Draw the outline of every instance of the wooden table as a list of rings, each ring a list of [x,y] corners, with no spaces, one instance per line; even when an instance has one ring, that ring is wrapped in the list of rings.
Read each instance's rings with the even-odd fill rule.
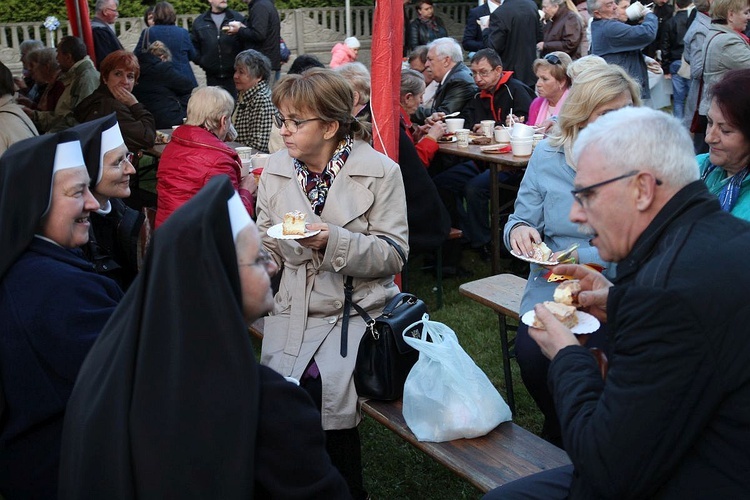
[[[497,274],[500,270],[499,260],[500,256],[500,216],[499,191],[500,185],[497,174],[502,171],[513,171],[526,168],[530,157],[518,157],[510,153],[499,154],[495,153],[484,153],[478,145],[469,144],[468,148],[460,147],[455,143],[439,143],[439,152],[467,158],[477,161],[488,163],[491,171],[490,178],[490,205],[492,265],[492,273]]]

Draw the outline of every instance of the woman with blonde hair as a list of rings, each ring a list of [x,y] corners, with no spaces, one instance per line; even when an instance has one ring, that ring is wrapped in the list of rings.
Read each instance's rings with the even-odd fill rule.
[[[534,244],[544,242],[554,252],[552,258],[575,243],[580,246],[570,254],[573,262],[588,263],[604,267],[606,275],[611,275],[613,266],[603,261],[589,241],[590,237],[580,232],[578,226],[570,221],[568,216],[573,200],[571,193],[576,172],[571,152],[579,131],[606,113],[623,107],[641,104],[639,87],[621,67],[614,65],[595,65],[577,75],[558,118],[558,124],[553,130],[549,138],[542,141],[535,148],[520,186],[513,213],[504,228],[504,243],[509,250],[518,255],[532,256]],[[520,323],[516,341],[516,354],[524,383],[545,417],[542,437],[562,447],[559,423],[546,381],[549,362],[528,334],[528,327]],[[530,275],[521,302],[521,315],[532,309],[535,304],[551,299],[557,283],[546,280],[546,268],[531,263]],[[606,347],[606,332],[601,329],[591,335],[587,344],[591,347]]]
[[[258,194],[258,227],[263,237],[263,245],[271,254],[277,265],[284,268],[271,317],[266,317],[261,362],[286,376],[296,378],[319,406],[331,459],[345,478],[353,498],[367,498],[362,479],[361,450],[357,426],[361,420],[353,378],[354,365],[360,340],[365,329],[364,320],[353,312],[347,321],[343,320],[346,301],[344,284],[351,292],[351,300],[373,317],[379,315],[388,301],[398,293],[393,276],[402,269],[409,251],[405,192],[398,164],[371,148],[369,124],[352,117],[354,98],[350,84],[340,75],[330,69],[310,69],[303,74],[285,76],[273,88],[273,102],[279,112],[274,118],[287,147],[271,156],[262,174]],[[304,213],[308,234],[295,240],[276,238],[268,230],[280,224],[288,212]]]
[[[188,102],[186,123],[175,130],[161,157],[157,174],[157,188],[158,201],[155,225],[160,226],[177,209],[198,193],[203,186],[214,176],[225,175],[231,180],[249,214],[254,215],[254,197],[257,187],[253,175],[241,176],[241,162],[235,150],[224,142],[233,128],[231,119],[234,108],[234,99],[224,88],[211,86],[197,89]]]
[[[564,52],[552,52],[541,58],[536,60],[533,65],[533,71],[537,77],[536,90],[538,97],[531,102],[527,121],[528,125],[540,125],[558,114],[568,94],[571,80],[567,73],[567,69],[572,61],[570,56]]]

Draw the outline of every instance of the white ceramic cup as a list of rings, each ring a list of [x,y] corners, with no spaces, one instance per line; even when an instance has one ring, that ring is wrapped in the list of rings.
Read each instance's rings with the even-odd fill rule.
[[[492,138],[493,136],[493,130],[495,125],[495,121],[493,120],[482,120],[480,123],[482,132],[485,137]]]
[[[459,129],[454,132],[457,138],[457,143],[458,147],[468,147],[469,143],[469,129]]]
[[[244,159],[250,160],[255,151],[254,149],[250,147],[246,147],[242,146],[243,147],[239,147],[235,148],[236,151],[241,160],[246,160]]]
[[[533,138],[527,139],[511,139],[512,152],[514,156],[519,156],[519,157],[531,155],[533,150]]]
[[[463,128],[465,119],[461,118],[449,118],[445,120],[446,127],[448,133],[454,133],[458,130]]]
[[[495,140],[499,143],[506,143],[510,142],[511,138],[509,131],[505,127],[501,127],[494,130],[494,134]]]
[[[511,139],[525,139],[532,138],[535,132],[534,127],[521,123],[515,123],[512,128],[511,135]]]
[[[639,19],[645,15],[643,5],[638,1],[634,2],[627,8],[625,12],[629,20],[634,21]]]

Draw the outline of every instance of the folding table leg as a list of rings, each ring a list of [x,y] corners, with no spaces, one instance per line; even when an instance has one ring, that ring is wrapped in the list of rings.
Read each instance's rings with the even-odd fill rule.
[[[508,404],[513,414],[515,414],[515,403],[511,367],[510,363],[511,361],[510,348],[508,336],[508,330],[505,315],[498,314],[501,345],[504,375]]]

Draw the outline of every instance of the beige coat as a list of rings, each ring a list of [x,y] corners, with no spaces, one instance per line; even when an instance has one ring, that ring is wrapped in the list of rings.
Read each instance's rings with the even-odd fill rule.
[[[349,158],[332,184],[321,217],[315,215],[296,177],[291,158],[285,150],[272,155],[261,177],[257,204],[258,224],[265,246],[284,269],[272,314],[265,322],[261,362],[286,376],[300,378],[313,356],[320,370],[323,387],[322,423],[325,430],[351,428],[358,425],[357,398],[352,377],[358,344],[365,330],[364,322],[352,311],[348,336],[348,355],[344,358],[340,355],[341,319],[343,313],[345,276],[354,276],[354,300],[374,318],[379,315],[387,301],[399,292],[393,280],[404,264],[395,249],[376,235],[384,235],[396,241],[408,257],[408,231],[404,188],[399,165],[361,141],[355,141]],[[266,234],[268,227],[282,222],[284,214],[297,209],[307,214],[307,222],[324,222],[329,224],[329,240],[324,253],[305,248],[294,241],[273,239]]]
[[[703,77],[704,85],[699,110],[700,115],[706,116],[711,105],[711,89],[729,70],[736,69],[750,68],[750,45],[731,28],[725,25],[712,23],[711,28],[706,37],[707,48],[704,44],[705,64],[703,70]]]

